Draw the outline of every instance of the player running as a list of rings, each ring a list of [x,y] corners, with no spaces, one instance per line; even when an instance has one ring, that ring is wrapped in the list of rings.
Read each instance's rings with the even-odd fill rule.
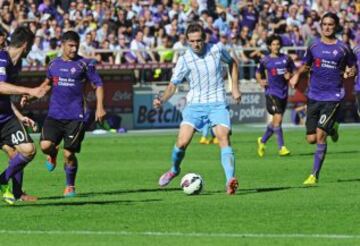
[[[17,199],[29,201],[34,201],[38,198],[25,194],[22,189],[23,179],[23,170],[28,163],[34,158],[36,152],[35,147],[31,138],[23,125],[34,125],[34,122],[20,113],[11,102],[10,95],[26,95],[39,98],[45,95],[49,88],[48,86],[44,85],[34,88],[30,88],[13,85],[16,81],[16,78],[21,69],[21,59],[26,57],[30,50],[34,39],[34,35],[31,30],[25,27],[18,27],[12,34],[8,50],[0,50],[0,144],[2,149],[8,154],[9,160],[9,166],[0,175],[0,188],[4,201],[12,206]],[[10,189],[8,183],[11,178],[13,182],[13,194]]]
[[[97,103],[96,107],[95,120],[102,121],[106,113],[103,106],[103,100],[104,96],[103,83],[95,68],[91,60],[82,57],[78,55],[78,51],[80,39],[79,35],[73,31],[68,31],[62,35],[62,47],[63,51],[62,56],[57,58],[50,62],[47,72],[47,77],[42,84],[52,84],[52,89],[48,114],[43,126],[40,145],[43,153],[47,155],[46,165],[49,171],[53,171],[56,166],[56,159],[58,152],[58,146],[63,138],[64,142],[64,168],[66,175],[66,187],[64,193],[64,197],[72,197],[76,195],[75,190],[75,182],[78,166],[78,162],[75,154],[80,152],[82,142],[85,132],[84,125],[86,109],[84,101],[84,87],[86,81],[90,81],[96,89],[96,93]]]
[[[217,45],[205,44],[205,32],[202,26],[198,24],[190,24],[187,29],[186,34],[187,40],[190,45],[189,49],[181,56],[177,62],[172,78],[163,95],[159,98],[154,99],[153,103],[154,107],[158,108],[170,98],[175,92],[178,84],[184,81],[184,77],[190,84],[190,90],[187,96],[188,103],[183,112],[183,120],[180,126],[177,140],[172,152],[172,169],[160,176],[159,185],[163,187],[169,184],[180,172],[180,164],[185,155],[185,151],[191,140],[195,131],[201,130],[204,125],[209,122],[213,128],[221,149],[221,162],[225,172],[226,178],[227,194],[234,194],[239,183],[235,177],[235,157],[230,143],[230,139],[229,135],[231,130],[230,116],[226,99],[224,84],[222,77],[222,63],[224,62],[229,66],[232,73],[232,95],[234,100],[239,104],[241,96],[238,86],[238,65],[231,57],[222,45]]]
[[[326,139],[329,134],[336,142],[338,137],[337,131],[334,127],[340,103],[344,97],[343,78],[346,69],[354,66],[354,58],[352,53],[348,46],[336,38],[335,34],[339,28],[339,19],[337,15],[333,13],[326,13],[321,19],[321,38],[313,42],[309,47],[304,58],[304,64],[290,80],[290,83],[294,88],[299,79],[300,74],[304,72],[310,72],[310,82],[308,95],[306,127],[307,141],[311,144],[317,144],[317,148],[314,157],[313,170],[309,177],[304,181],[304,185],[315,185],[318,181],[321,168],[324,161],[327,150],[327,144]]]
[[[281,124],[282,124],[283,115],[286,109],[288,93],[288,82],[291,77],[295,67],[294,63],[290,57],[279,52],[282,46],[282,41],[280,36],[276,35],[273,35],[267,38],[267,44],[270,54],[261,59],[259,66],[256,73],[256,78],[261,87],[265,89],[266,101],[266,107],[269,114],[273,115],[271,123],[267,127],[263,136],[258,138],[257,142],[258,146],[257,152],[260,157],[265,156],[265,145],[269,138],[275,133],[277,137],[278,147],[279,151],[278,152],[280,156],[285,156],[290,154],[290,152],[286,147],[284,143],[283,133]]]

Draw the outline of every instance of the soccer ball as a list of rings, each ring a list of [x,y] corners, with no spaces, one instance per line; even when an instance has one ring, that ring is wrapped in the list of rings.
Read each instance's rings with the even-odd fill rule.
[[[200,193],[203,187],[203,181],[202,177],[198,174],[192,173],[187,173],[181,180],[181,181],[180,185],[185,193],[189,195],[195,195]]]

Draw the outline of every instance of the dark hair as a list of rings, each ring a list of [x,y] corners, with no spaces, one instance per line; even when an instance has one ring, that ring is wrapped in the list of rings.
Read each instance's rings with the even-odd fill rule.
[[[29,47],[30,46],[33,44],[35,36],[34,33],[27,27],[21,26],[17,28],[16,28],[14,32],[12,34],[10,40],[9,46],[13,47],[18,48],[24,44],[25,43],[27,43]]]
[[[204,30],[203,26],[202,26],[198,23],[193,23],[189,24],[187,28],[185,34],[187,39],[190,33],[200,32],[201,34],[202,39],[205,40],[206,36],[205,30]]]
[[[63,42],[70,41],[74,41],[78,43],[80,42],[80,38],[79,34],[73,31],[68,31],[66,32],[62,35],[61,40]]]
[[[270,46],[274,40],[278,40],[280,44],[281,48],[283,45],[282,38],[278,35],[276,34],[274,34],[270,36],[266,39],[266,42],[267,46]]]
[[[51,48],[52,49],[56,49],[57,45],[57,39],[55,38],[51,38],[49,41],[49,45]]]
[[[321,19],[320,24],[322,25],[324,19],[326,18],[330,18],[334,20],[335,24],[335,33],[339,32],[341,30],[339,17],[334,13],[330,12],[328,12],[324,14]]]

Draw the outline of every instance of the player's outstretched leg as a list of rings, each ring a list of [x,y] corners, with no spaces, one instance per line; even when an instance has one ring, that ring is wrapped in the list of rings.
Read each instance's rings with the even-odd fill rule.
[[[181,170],[180,167],[181,162],[183,159],[185,155],[185,150],[180,148],[179,148],[175,145],[172,152],[172,167],[170,171],[168,171],[161,176],[159,180],[159,184],[162,188],[163,187],[169,184],[173,178],[174,179],[177,175],[178,176]]]
[[[317,149],[315,153],[314,154],[314,162],[312,174],[304,181],[304,185],[314,185],[317,183],[318,183],[320,171],[321,171],[321,168],[324,161],[327,149],[327,145],[326,143],[324,144],[317,144]]]
[[[235,177],[235,159],[232,147],[231,146],[228,146],[221,148],[221,161],[225,174],[227,182],[226,181],[227,193],[231,195],[235,193],[238,187],[238,182],[236,178]]]
[[[22,190],[23,178],[23,174],[24,174],[23,170],[22,170],[18,172],[12,177],[13,189],[13,194],[16,200],[20,201],[31,202],[36,202],[38,199],[38,197],[30,195],[26,193]]]
[[[48,171],[51,172],[56,168],[57,162],[57,157],[59,149],[59,146],[53,146],[49,152],[49,155],[47,155],[47,159],[46,160],[45,165]]]
[[[337,142],[339,138],[339,134],[338,131],[339,127],[339,123],[337,122],[335,122],[333,127],[329,135],[330,135],[331,139],[333,142]]]
[[[27,153],[25,154],[17,152],[9,161],[9,165],[7,169],[0,175],[0,189],[3,195],[4,201],[8,203],[9,204],[13,205],[15,201],[15,198],[10,189],[8,185],[9,180],[14,177],[15,174],[23,170],[23,169],[33,158],[35,154],[35,148],[33,144],[31,143],[27,143],[25,144],[21,144],[22,146],[21,148]]]
[[[73,153],[68,150],[64,149],[64,158],[65,162],[64,169],[66,176],[66,187],[64,191],[64,197],[68,197],[67,198],[76,196],[75,187],[75,182],[76,176],[78,169],[78,162],[76,157],[74,153]]]
[[[259,157],[263,157],[265,154],[265,145],[268,140],[272,135],[274,132],[272,124],[269,124],[267,127],[265,132],[263,136],[258,138],[257,140],[257,144],[258,148],[257,147],[257,152],[259,156]]]
[[[281,125],[278,127],[274,127],[273,130],[277,137],[278,146],[279,150],[279,155],[282,156],[286,156],[290,154],[290,152],[286,147],[284,143],[283,132]]]

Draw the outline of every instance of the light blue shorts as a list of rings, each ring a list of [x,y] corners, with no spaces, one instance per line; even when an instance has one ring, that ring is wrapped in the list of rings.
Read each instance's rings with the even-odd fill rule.
[[[185,124],[192,126],[195,130],[200,131],[206,124],[210,124],[211,128],[217,125],[221,125],[230,129],[231,131],[231,126],[229,108],[225,103],[212,103],[208,104],[195,104],[187,105],[182,113],[183,120],[180,125]]]

